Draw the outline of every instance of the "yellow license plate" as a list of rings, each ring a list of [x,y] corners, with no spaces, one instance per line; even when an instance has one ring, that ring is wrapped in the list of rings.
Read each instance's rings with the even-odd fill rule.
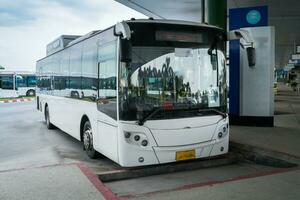
[[[176,159],[177,161],[186,160],[195,159],[196,155],[195,153],[195,149],[191,150],[185,151],[180,151],[176,152]]]

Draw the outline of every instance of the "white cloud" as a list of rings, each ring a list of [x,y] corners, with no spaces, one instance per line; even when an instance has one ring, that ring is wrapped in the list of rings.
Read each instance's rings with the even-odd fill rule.
[[[85,3],[85,7],[81,9],[80,5],[70,6],[53,1],[41,1],[35,4],[34,9],[30,10],[30,16],[34,16],[34,19],[14,26],[0,26],[0,65],[4,66],[9,70],[35,70],[35,62],[39,59],[45,56],[46,45],[60,35],[64,34],[83,35],[93,30],[104,29],[120,21],[132,18],[130,17],[144,18],[145,16],[130,9],[112,0],[87,0]],[[14,15],[15,17],[19,15]]]

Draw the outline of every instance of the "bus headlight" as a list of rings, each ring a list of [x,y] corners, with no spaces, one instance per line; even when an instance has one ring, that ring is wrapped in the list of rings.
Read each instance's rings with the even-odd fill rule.
[[[228,127],[229,129],[228,123],[227,123],[223,125],[219,128],[218,134],[218,138],[221,138],[225,136],[228,132]]]
[[[134,138],[135,141],[139,141],[140,139],[140,135],[135,135]]]
[[[148,142],[147,140],[143,140],[141,143],[142,146],[147,146]]]
[[[124,136],[126,139],[130,138],[131,134],[130,132],[124,132]]]
[[[149,144],[147,136],[143,133],[135,132],[130,132],[124,131],[124,137],[127,143],[139,145],[140,146],[145,147]]]
[[[220,133],[219,131],[218,136],[220,139],[223,135],[223,133],[221,132]]]

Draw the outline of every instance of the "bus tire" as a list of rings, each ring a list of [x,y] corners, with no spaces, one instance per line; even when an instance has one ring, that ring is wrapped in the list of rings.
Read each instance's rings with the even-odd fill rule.
[[[83,134],[83,147],[87,154],[90,158],[94,159],[99,157],[99,153],[94,149],[93,142],[93,138],[92,129],[89,121],[87,120],[84,124],[82,132]]]
[[[26,96],[29,97],[35,96],[35,90],[30,89],[30,91],[29,89],[26,93]]]
[[[49,130],[53,129],[56,127],[50,122],[50,118],[49,109],[47,105],[45,108],[45,117],[46,125]]]

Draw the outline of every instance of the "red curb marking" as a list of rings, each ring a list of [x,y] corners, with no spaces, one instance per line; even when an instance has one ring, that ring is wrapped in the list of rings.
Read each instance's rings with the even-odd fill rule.
[[[97,175],[93,173],[91,169],[89,169],[86,165],[82,163],[77,163],[79,164],[76,164],[85,175],[99,192],[103,195],[105,199],[110,200],[119,200],[119,198],[107,187],[100,181]]]
[[[300,167],[292,167],[294,168],[289,168],[270,170],[272,171],[261,172],[253,174],[241,176],[239,176],[223,180],[210,181],[201,183],[198,183],[186,185],[181,186],[176,188],[168,189],[157,191],[141,194],[136,194],[120,196],[121,199],[127,199],[137,197],[148,196],[161,193],[178,191],[183,190],[188,190],[190,189],[202,187],[216,185],[229,182],[233,182],[242,180],[260,177],[278,174],[287,172],[300,170]]]
[[[33,99],[35,98],[32,98],[28,99],[20,99],[6,100],[2,100],[4,101],[0,100],[0,103],[8,103],[23,102],[27,102],[35,100]]]

